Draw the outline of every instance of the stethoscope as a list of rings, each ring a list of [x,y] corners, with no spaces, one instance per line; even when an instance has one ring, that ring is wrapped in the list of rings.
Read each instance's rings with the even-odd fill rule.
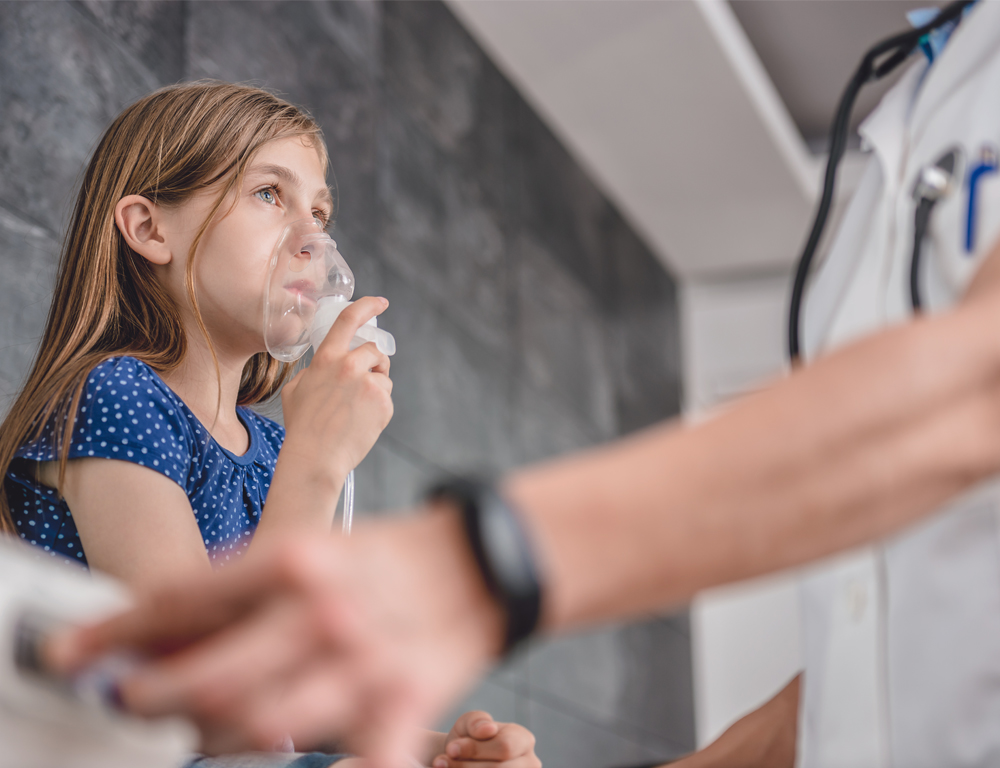
[[[828,218],[834,195],[837,171],[846,149],[851,112],[862,85],[881,79],[891,73],[918,48],[929,33],[957,19],[976,0],[959,0],[948,4],[930,23],[885,39],[868,50],[842,94],[831,128],[831,146],[825,172],[823,191],[808,239],[798,262],[793,285],[788,320],[788,353],[793,366],[800,361],[800,331],[803,294],[813,260]],[[951,149],[922,171],[914,188],[915,212],[914,238],[909,277],[911,307],[915,313],[920,313],[924,307],[919,280],[923,244],[931,214],[936,204],[952,190],[959,160],[959,149]]]

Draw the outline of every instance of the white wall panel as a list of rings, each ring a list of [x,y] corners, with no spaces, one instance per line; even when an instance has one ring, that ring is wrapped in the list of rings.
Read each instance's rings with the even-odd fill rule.
[[[693,603],[691,613],[692,650],[697,742],[701,746],[713,740],[734,721],[771,697],[800,669],[801,661],[796,574],[782,574],[701,593]],[[686,411],[694,417],[703,417],[710,408],[764,385],[784,369],[785,316],[790,275],[784,272],[743,275],[725,280],[685,282],[681,295]]]

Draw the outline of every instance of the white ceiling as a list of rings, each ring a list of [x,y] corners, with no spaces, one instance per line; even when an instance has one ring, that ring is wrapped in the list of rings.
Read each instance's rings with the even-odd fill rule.
[[[892,21],[914,4],[905,0],[739,0],[736,13],[726,0],[447,0],[452,10],[669,267],[682,277],[705,277],[736,272],[785,269],[795,260],[810,220],[823,159],[811,154],[802,133],[815,140],[824,109],[832,113],[844,75],[869,43],[902,26]],[[856,157],[845,170],[843,189],[849,189],[859,164]]]

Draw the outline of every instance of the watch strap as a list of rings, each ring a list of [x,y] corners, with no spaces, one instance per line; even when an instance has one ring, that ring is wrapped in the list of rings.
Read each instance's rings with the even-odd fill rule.
[[[472,552],[488,590],[501,606],[507,617],[503,652],[508,653],[533,634],[539,623],[541,612],[542,586],[534,551],[520,516],[489,482],[473,478],[462,478],[440,482],[427,493],[428,500],[451,502],[460,510],[466,535]]]

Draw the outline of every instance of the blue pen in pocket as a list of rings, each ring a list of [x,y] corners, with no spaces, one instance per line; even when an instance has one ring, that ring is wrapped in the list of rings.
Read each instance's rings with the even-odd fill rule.
[[[978,162],[970,166],[967,179],[967,210],[965,240],[965,254],[970,254],[974,253],[977,227],[978,191],[979,183],[984,176],[998,172],[998,152],[995,146],[985,143],[980,149]]]

